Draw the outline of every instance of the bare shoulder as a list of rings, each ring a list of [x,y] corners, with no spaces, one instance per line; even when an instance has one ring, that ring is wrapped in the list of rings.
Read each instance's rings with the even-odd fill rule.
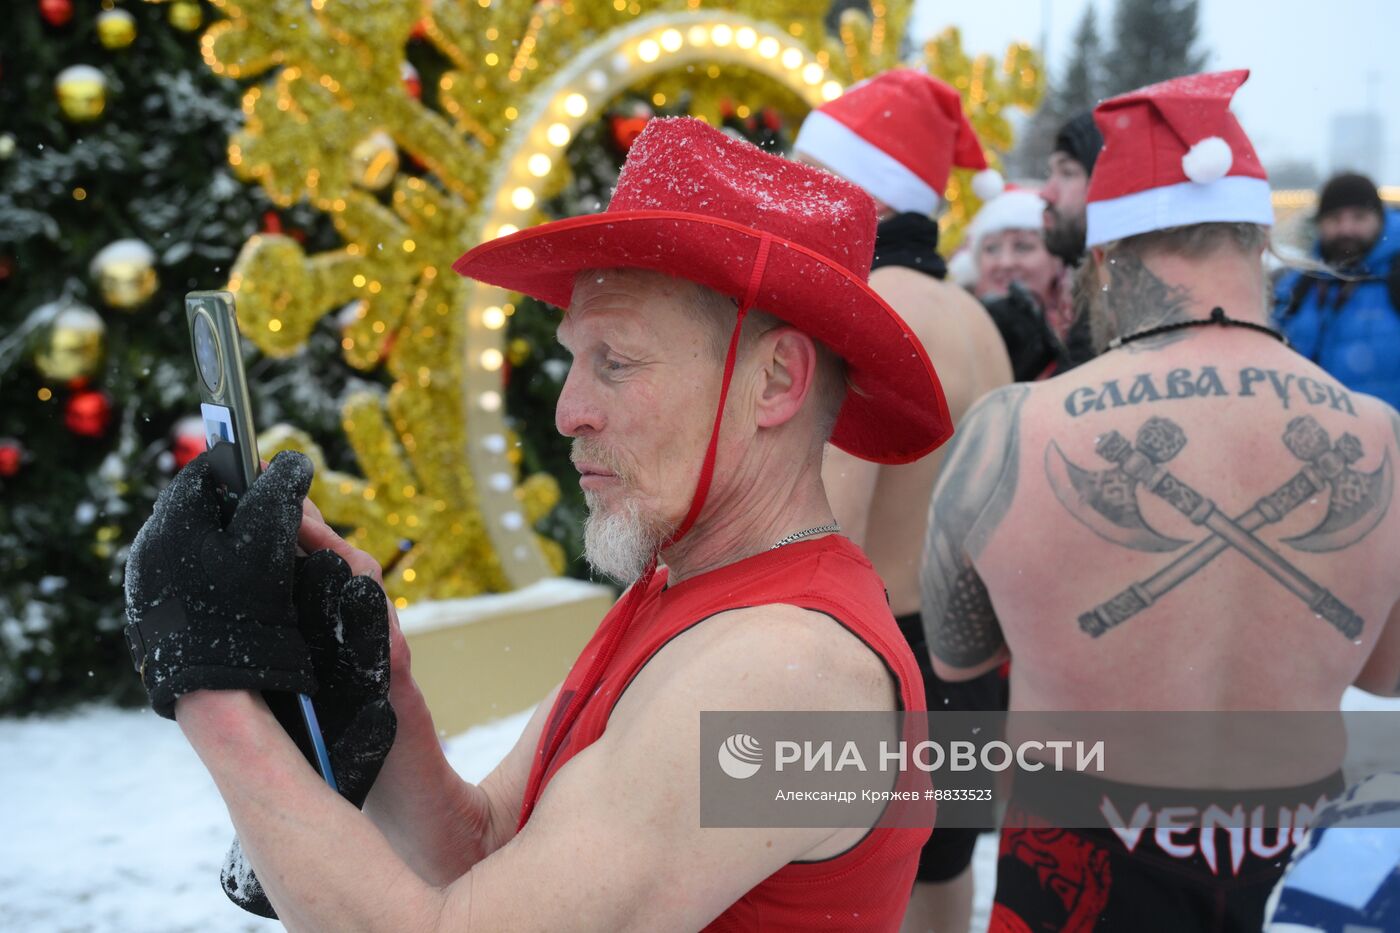
[[[728,611],[700,623],[671,641],[643,670],[629,691],[659,692],[687,694],[699,709],[842,710],[896,708],[896,683],[878,654],[834,619],[822,613],[779,603]]]
[[[990,324],[990,318],[981,304],[964,289],[946,280],[940,280],[908,268],[891,266],[878,269],[870,275],[870,285],[881,297],[901,314],[914,330],[922,335],[924,327],[937,327],[944,331],[956,326],[977,328],[983,322]]]
[[[969,404],[990,387],[1010,382],[1012,375],[1010,362],[1001,336],[989,313],[971,294],[955,284],[902,267],[883,267],[871,275],[870,286],[898,312],[921,342],[944,383],[950,409],[956,421]]]
[[[1400,448],[1400,411],[1381,399],[1367,395],[1358,393],[1351,396],[1358,418],[1375,429],[1381,431]]]

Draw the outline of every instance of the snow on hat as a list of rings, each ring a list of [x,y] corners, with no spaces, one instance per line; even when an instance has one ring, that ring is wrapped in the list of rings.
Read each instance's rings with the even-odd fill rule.
[[[1273,212],[1267,177],[1250,141],[1229,107],[1232,96],[1250,75],[1247,69],[1187,76],[1148,86],[1102,102],[1093,113],[1105,141],[1090,181],[1087,196],[1087,245],[1094,246],[1139,234],[1179,226],[1211,222],[1249,222],[1272,226]]]
[[[963,110],[960,95],[951,85],[913,69],[894,69],[857,84],[840,97],[811,112],[801,126],[793,150],[812,157],[897,211],[931,214],[939,207],[952,167],[979,170],[973,181],[974,194],[985,201],[995,196],[1003,187],[1001,175],[988,168],[982,148]]]
[[[1008,230],[1033,230],[1043,233],[1046,202],[1035,192],[1019,188],[1013,188],[1005,191],[983,205],[968,226],[967,239],[974,254],[985,236]]]

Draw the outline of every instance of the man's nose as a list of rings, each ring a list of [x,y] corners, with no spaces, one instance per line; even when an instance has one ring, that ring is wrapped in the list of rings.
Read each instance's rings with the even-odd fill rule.
[[[1357,238],[1362,237],[1367,233],[1366,224],[1362,219],[1345,216],[1343,216],[1338,225],[1338,234],[1341,236]]]
[[[556,428],[560,434],[570,437],[584,436],[598,432],[603,427],[603,419],[585,372],[586,367],[571,365],[556,406]]]

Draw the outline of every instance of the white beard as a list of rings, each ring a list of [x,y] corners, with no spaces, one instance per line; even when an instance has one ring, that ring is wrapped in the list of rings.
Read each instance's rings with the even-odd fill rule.
[[[629,498],[616,510],[601,513],[593,496],[586,492],[585,497],[589,512],[584,525],[585,557],[594,571],[626,586],[636,581],[664,542],[669,530],[663,524],[642,515],[635,500]]]

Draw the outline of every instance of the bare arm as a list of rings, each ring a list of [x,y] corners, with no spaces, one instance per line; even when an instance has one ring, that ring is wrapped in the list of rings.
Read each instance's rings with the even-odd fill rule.
[[[1400,602],[1391,611],[1385,626],[1366,663],[1354,681],[1354,686],[1378,696],[1389,697],[1400,696]]]
[[[366,801],[365,811],[394,849],[418,876],[434,884],[445,884],[465,873],[471,867],[513,837],[534,748],[558,688],[542,702],[516,745],[479,786],[464,781],[448,763],[426,702],[411,674],[410,650],[390,601],[390,701],[398,721],[396,740]],[[308,553],[327,547],[345,559],[354,573],[368,575],[382,584],[382,570],[371,557],[342,539],[324,521],[313,503],[305,500],[299,542]]]
[[[1357,687],[1379,696],[1400,696],[1400,601],[1391,610],[1386,623],[1365,664],[1353,683]],[[1391,408],[1387,413],[1395,438],[1397,451],[1400,451],[1400,414]]]
[[[948,680],[967,680],[995,667],[1008,656],[1002,632],[987,590],[974,565],[991,535],[1010,507],[1017,483],[1020,409],[1029,389],[1022,385],[1010,385],[990,393],[970,410],[954,437],[932,499],[921,577],[923,622],[936,673]]]
[[[766,606],[718,616],[695,630],[708,638],[681,637],[654,659],[623,695],[603,737],[559,770],[524,831],[447,886],[430,885],[411,871],[371,822],[318,780],[258,697],[250,693],[202,691],[180,698],[176,718],[218,784],[246,850],[282,920],[290,930],[401,931],[698,929],[775,870],[818,849],[837,834],[829,829],[701,829],[699,817],[699,712],[708,709],[895,709],[892,679],[875,656],[857,643],[831,653],[832,641],[850,637],[827,617],[784,606]]]

